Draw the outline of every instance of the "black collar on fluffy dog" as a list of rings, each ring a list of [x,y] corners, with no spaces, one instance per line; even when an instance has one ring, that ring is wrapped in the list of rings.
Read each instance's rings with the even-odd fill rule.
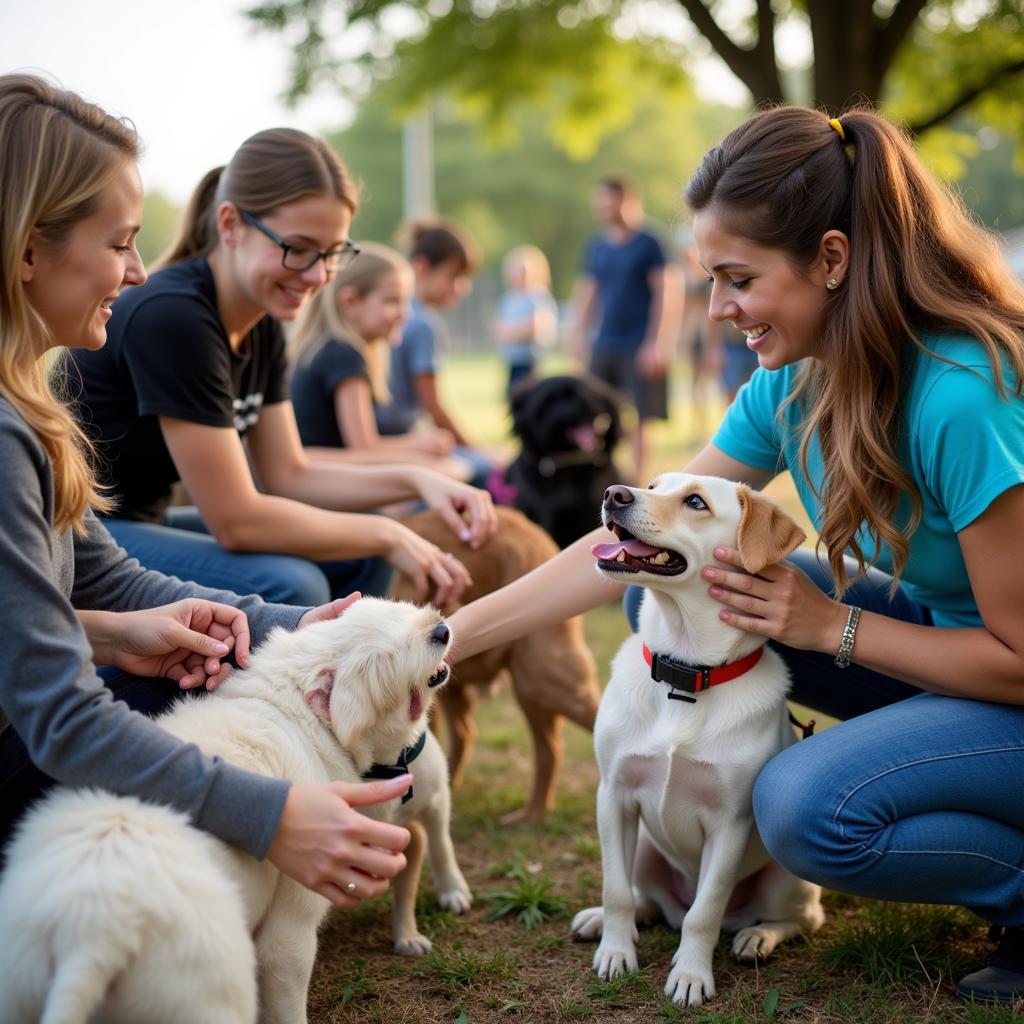
[[[562,375],[527,383],[514,390],[511,397],[512,431],[521,443],[521,452],[510,466],[506,478],[517,490],[516,506],[550,533],[562,548],[599,524],[599,510],[604,490],[620,479],[612,461],[614,449],[621,436],[620,399],[615,391],[597,378]]]

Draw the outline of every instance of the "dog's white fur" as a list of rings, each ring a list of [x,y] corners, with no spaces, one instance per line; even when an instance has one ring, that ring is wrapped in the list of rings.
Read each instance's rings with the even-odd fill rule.
[[[687,568],[674,576],[599,561],[605,576],[645,586],[637,635],[627,638],[612,663],[610,682],[602,698],[595,728],[595,749],[600,771],[597,813],[603,861],[603,905],[578,912],[571,925],[578,939],[601,938],[592,965],[603,979],[637,969],[635,923],[661,916],[682,935],[664,991],[678,1004],[698,1005],[716,994],[711,959],[721,928],[736,932],[732,948],[738,959],[766,958],[780,941],[818,929],[824,920],[819,887],[796,878],[770,858],[758,834],[752,812],[752,787],[764,763],[795,740],[785,701],[790,677],[779,654],[766,648],[760,661],[744,675],[699,694],[695,703],[667,699],[669,685],[652,680],[641,646],[691,665],[721,665],[739,660],[763,643],[763,638],[724,624],[700,574],[718,546],[738,548],[745,569],[752,574],[790,553],[805,536],[786,514],[756,492],[722,479],[673,473],[660,476],[649,490],[619,489],[618,499],[606,497],[603,518],[649,545],[682,555]]]
[[[82,1024],[99,1018],[106,1024],[236,1024],[306,1022],[307,989],[315,956],[317,927],[329,902],[280,873],[269,861],[258,861],[189,825],[185,817],[168,809],[96,791],[57,790],[28,815],[8,850],[8,865],[0,885],[0,975],[4,1023]],[[158,721],[170,732],[237,766],[295,783],[354,782],[375,762],[390,764],[425,731],[434,690],[427,685],[448,650],[448,634],[436,609],[363,598],[339,618],[292,633],[276,630],[253,656],[250,669],[237,672],[216,692],[202,700],[182,702]],[[440,751],[430,746],[415,764],[415,798],[402,809],[394,799],[376,815],[405,821],[418,809],[428,818],[441,897],[454,911],[468,906],[468,889],[457,867],[448,834],[447,774]],[[411,909],[403,904],[395,942],[420,941]]]

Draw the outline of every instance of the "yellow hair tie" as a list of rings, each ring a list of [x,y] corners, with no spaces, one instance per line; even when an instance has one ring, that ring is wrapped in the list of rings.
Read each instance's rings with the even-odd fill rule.
[[[833,118],[828,121],[829,126],[839,135],[841,141],[845,143],[846,139],[844,130],[839,119]]]

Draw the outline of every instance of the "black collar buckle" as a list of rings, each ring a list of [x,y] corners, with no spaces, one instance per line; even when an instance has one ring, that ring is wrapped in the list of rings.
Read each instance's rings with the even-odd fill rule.
[[[413,746],[403,749],[399,754],[396,765],[385,765],[376,763],[361,776],[364,780],[379,779],[386,780],[399,777],[407,773],[409,764],[417,758],[424,748],[426,741],[426,732],[424,732]],[[401,799],[401,803],[405,803],[412,799],[414,787],[410,786]]]
[[[690,666],[664,655],[652,652],[651,677],[655,681],[667,683],[670,688],[666,699],[696,703],[696,697],[687,694],[699,694],[710,687],[711,668],[704,666]]]

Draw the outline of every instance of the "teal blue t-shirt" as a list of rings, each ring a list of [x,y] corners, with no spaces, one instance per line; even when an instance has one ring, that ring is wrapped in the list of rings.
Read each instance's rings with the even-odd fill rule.
[[[897,458],[916,484],[923,504],[923,519],[910,540],[909,556],[900,580],[911,599],[930,609],[936,626],[978,626],[982,624],[956,533],[971,523],[1004,491],[1024,482],[1024,399],[1012,393],[1016,378],[1004,360],[1005,400],[997,392],[986,350],[977,340],[961,335],[926,335],[921,339],[934,352],[960,365],[952,365],[916,351],[909,370]],[[789,470],[807,514],[820,530],[822,510],[810,482],[821,489],[823,470],[819,443],[812,437],[808,461],[809,479],[803,474],[799,458],[799,406],[791,404],[779,415],[781,404],[794,387],[799,363],[772,372],[759,369],[740,391],[713,439],[713,444],[734,459],[751,466],[774,471]],[[883,544],[875,563],[880,570],[891,572],[891,551]],[[904,498],[897,513],[897,524],[906,523],[911,503]],[[862,531],[859,540],[867,558],[875,547]]]

